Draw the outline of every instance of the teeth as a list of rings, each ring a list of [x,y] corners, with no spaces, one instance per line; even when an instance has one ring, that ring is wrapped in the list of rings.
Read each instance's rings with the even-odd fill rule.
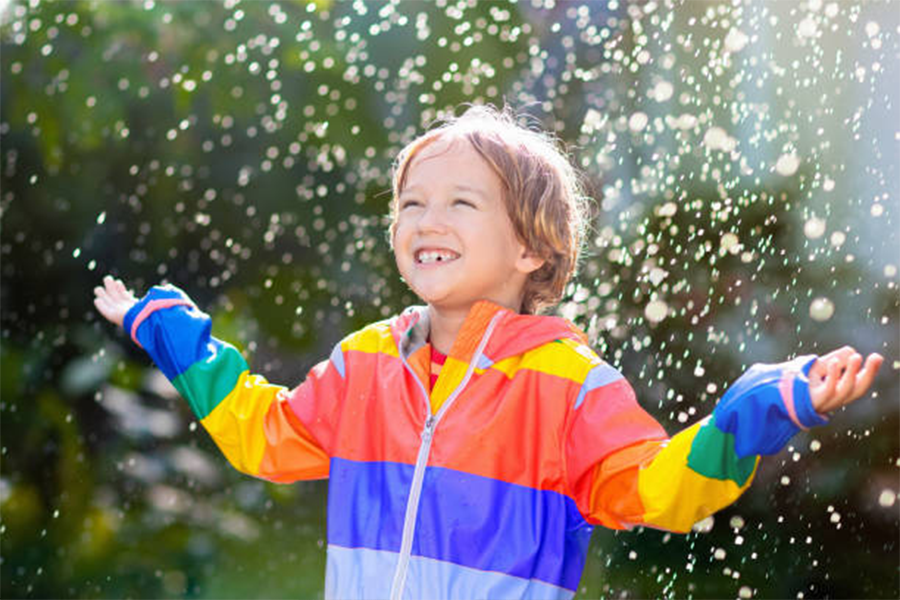
[[[424,264],[428,263],[450,261],[458,257],[455,253],[445,251],[422,251],[417,254],[417,262]]]

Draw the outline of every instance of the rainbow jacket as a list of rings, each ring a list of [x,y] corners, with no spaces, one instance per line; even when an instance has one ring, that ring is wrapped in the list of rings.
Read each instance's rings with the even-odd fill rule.
[[[797,430],[825,422],[812,408],[806,374],[815,357],[809,356],[776,365],[755,365],[729,388],[711,414],[669,439],[662,427],[637,404],[631,385],[587,346],[583,334],[563,318],[520,315],[484,300],[473,305],[433,388],[429,391],[428,309],[417,307],[349,335],[293,389],[268,383],[262,376],[252,374],[238,349],[211,336],[211,321],[180,289],[157,285],[126,314],[124,327],[180,392],[231,464],[240,471],[277,483],[329,477],[326,598],[572,598],[582,574],[593,524],[619,529],[641,525],[685,533],[697,521],[734,501],[750,485],[761,455],[777,453]]]

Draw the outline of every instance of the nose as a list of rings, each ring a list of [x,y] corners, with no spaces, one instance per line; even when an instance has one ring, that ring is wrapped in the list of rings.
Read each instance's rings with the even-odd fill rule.
[[[422,209],[416,223],[416,228],[419,233],[426,233],[435,232],[439,233],[447,231],[447,221],[445,212],[438,206],[434,203],[430,203]]]

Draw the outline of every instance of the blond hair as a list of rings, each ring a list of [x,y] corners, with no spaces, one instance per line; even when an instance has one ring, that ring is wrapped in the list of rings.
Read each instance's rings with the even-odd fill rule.
[[[503,185],[505,206],[517,238],[528,250],[544,261],[543,265],[529,275],[523,292],[522,313],[535,314],[558,303],[568,282],[576,272],[581,243],[586,222],[586,205],[578,175],[563,151],[549,135],[528,129],[517,123],[515,115],[507,108],[501,112],[492,107],[472,106],[460,117],[451,117],[406,145],[396,158],[393,171],[392,186],[390,237],[393,242],[397,219],[397,200],[404,187],[413,159],[426,147],[442,137],[451,136],[467,140],[498,176]]]

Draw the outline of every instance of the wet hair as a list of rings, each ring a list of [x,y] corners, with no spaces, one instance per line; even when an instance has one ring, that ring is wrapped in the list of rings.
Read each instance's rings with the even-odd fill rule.
[[[398,216],[397,203],[414,159],[425,148],[439,139],[447,137],[467,140],[498,176],[503,185],[505,206],[517,238],[534,255],[544,260],[544,264],[528,276],[523,292],[522,313],[535,314],[559,303],[568,282],[576,273],[582,240],[587,220],[587,205],[578,174],[556,140],[548,134],[527,128],[517,122],[517,116],[507,107],[502,112],[490,106],[471,106],[459,117],[451,116],[405,146],[396,157],[393,170],[389,237],[393,241]]]

